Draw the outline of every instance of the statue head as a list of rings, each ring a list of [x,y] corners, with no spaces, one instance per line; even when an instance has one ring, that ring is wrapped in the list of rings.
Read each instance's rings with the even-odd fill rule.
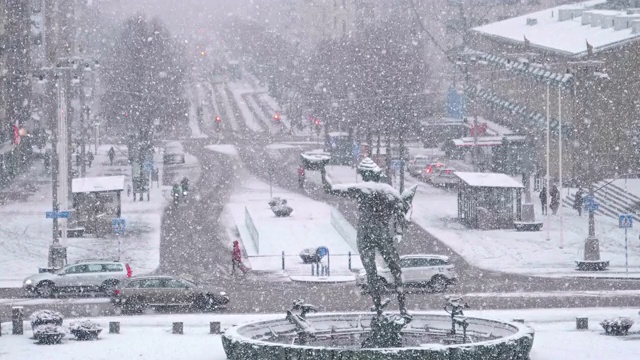
[[[364,181],[368,181],[379,182],[381,178],[382,174],[382,170],[371,158],[367,157],[360,162],[357,168],[358,172],[361,176]]]

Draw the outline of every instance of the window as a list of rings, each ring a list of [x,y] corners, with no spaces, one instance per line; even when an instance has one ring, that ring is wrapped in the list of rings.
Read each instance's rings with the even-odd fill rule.
[[[444,260],[440,259],[432,258],[434,259],[429,259],[429,266],[440,266],[447,265],[447,264]]]
[[[161,279],[149,279],[142,281],[140,288],[160,288],[162,287],[162,283]]]
[[[190,287],[190,286],[187,282],[180,279],[167,279],[165,282],[165,286],[166,288],[183,289]]]
[[[98,272],[103,272],[103,266],[100,264],[88,264],[87,266],[86,264],[87,270],[87,272],[95,273]]]
[[[104,264],[103,266],[106,272],[119,272],[123,271],[123,268],[121,264],[109,263],[108,264]]]
[[[141,286],[141,281],[130,281],[130,282],[126,284],[126,288],[140,288]]]
[[[76,274],[83,273],[87,272],[86,267],[86,265],[75,265],[77,266],[72,266],[66,269],[65,273],[68,274]]]

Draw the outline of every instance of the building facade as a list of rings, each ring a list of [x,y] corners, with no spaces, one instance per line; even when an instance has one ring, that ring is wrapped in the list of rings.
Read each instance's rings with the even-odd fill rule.
[[[555,178],[559,177],[560,142],[562,138],[562,155],[563,177],[584,183],[635,171],[640,163],[638,154],[639,122],[637,114],[640,106],[637,96],[640,85],[640,74],[637,70],[640,58],[640,12],[632,7],[621,7],[621,1],[596,0],[546,9],[538,12],[474,28],[469,48],[464,54],[464,61],[468,66],[471,80],[468,88],[475,111],[480,114],[531,138],[535,145],[538,168],[545,169],[546,134],[547,126],[550,130],[550,175]]]

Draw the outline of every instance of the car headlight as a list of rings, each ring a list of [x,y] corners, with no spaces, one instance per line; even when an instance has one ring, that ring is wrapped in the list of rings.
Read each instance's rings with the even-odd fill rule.
[[[30,285],[32,284],[32,280],[30,279],[26,279],[28,280],[25,280],[24,284],[26,285]]]

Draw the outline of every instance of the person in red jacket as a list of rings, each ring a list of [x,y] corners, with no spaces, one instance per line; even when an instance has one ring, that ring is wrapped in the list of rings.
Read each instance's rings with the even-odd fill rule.
[[[233,242],[232,259],[232,274],[236,274],[235,273],[236,266],[238,268],[245,274],[248,272],[248,268],[245,267],[242,262],[242,256],[241,251],[238,240],[234,240]]]

